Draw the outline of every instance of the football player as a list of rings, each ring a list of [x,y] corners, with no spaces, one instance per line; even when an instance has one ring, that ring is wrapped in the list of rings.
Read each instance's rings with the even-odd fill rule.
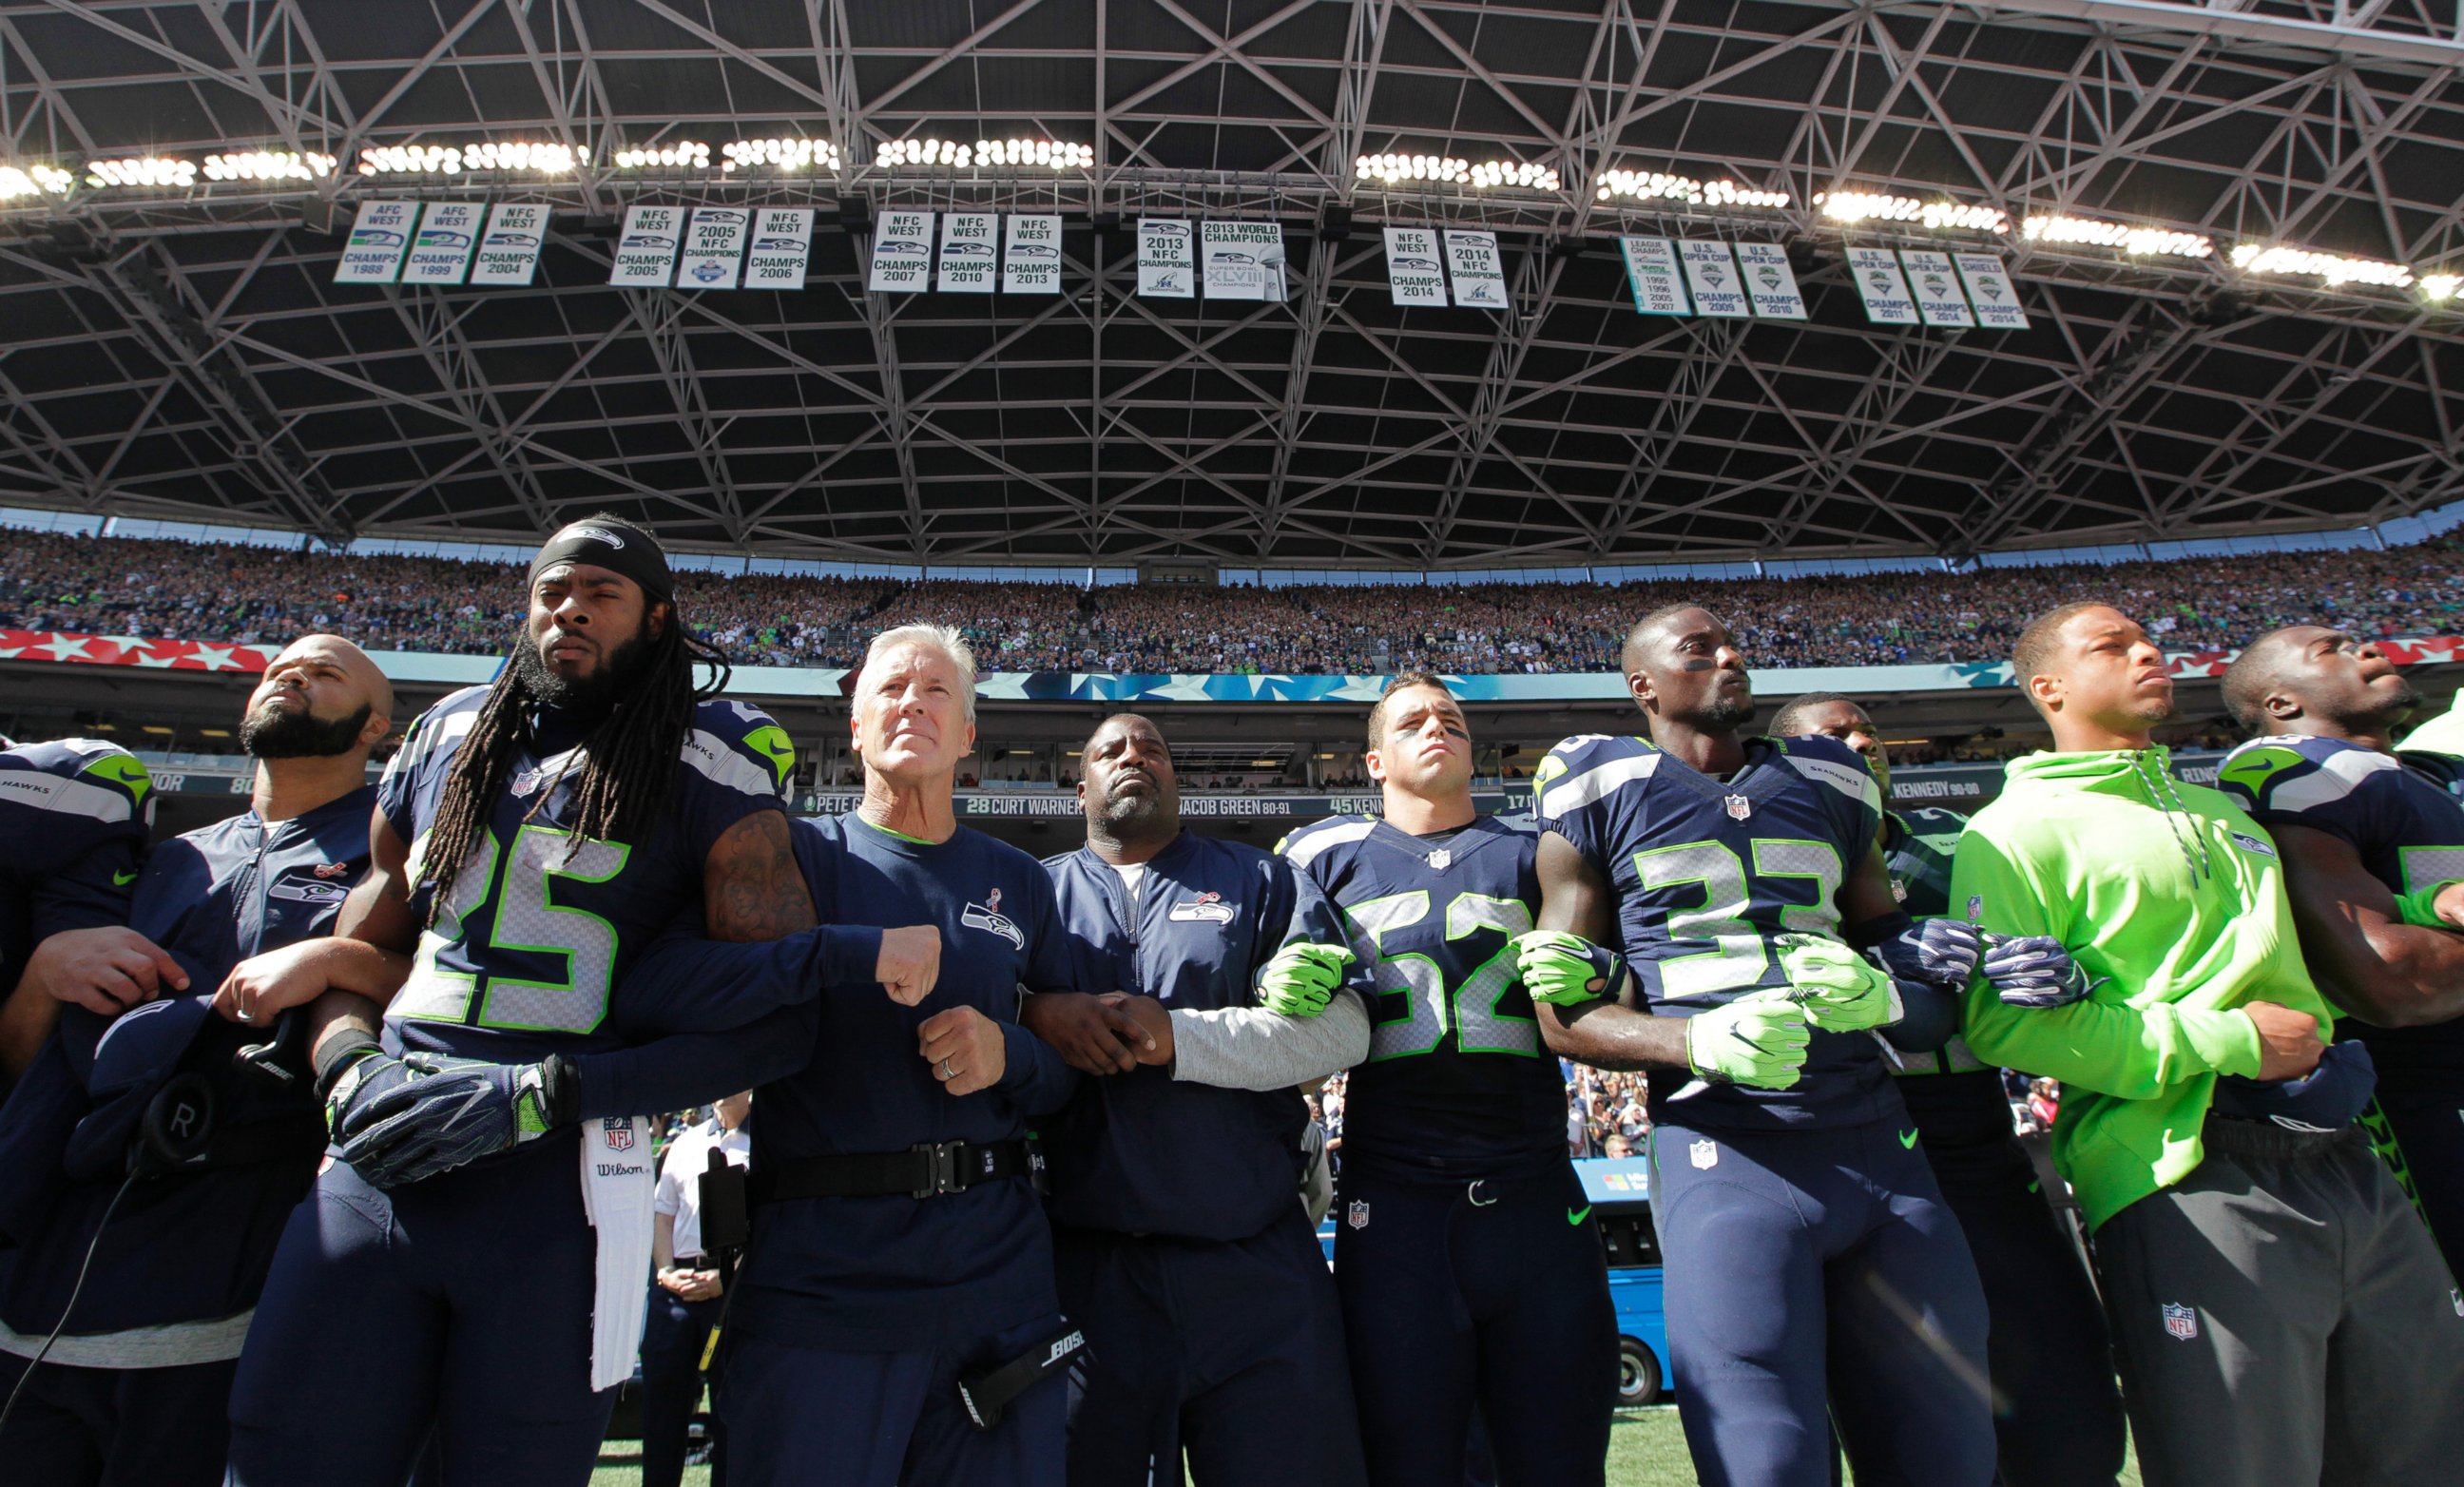
[[[2417,692],[2378,646],[2328,627],[2297,625],[2255,639],[2224,673],[2224,699],[2252,738],[2221,765],[2216,783],[2268,828],[2283,856],[2285,881],[2305,959],[2321,990],[2345,1012],[2337,1033],[2362,1041],[2377,1073],[2377,1100],[2399,1169],[2407,1173],[2453,1275],[2464,1276],[2464,759],[2390,746],[2395,730],[2419,704]]]
[[[1463,710],[1438,677],[1411,672],[1393,678],[1368,718],[1366,766],[1384,793],[1384,816],[1337,816],[1292,832],[1277,849],[1342,909],[1357,954],[1373,967],[1375,1004],[1367,1057],[1350,1076],[1334,1265],[1371,1480],[1384,1487],[1463,1482],[1468,1428],[1476,1404],[1486,1423],[1499,1481],[1569,1487],[1603,1482],[1618,1346],[1601,1237],[1566,1150],[1566,1089],[1517,972],[1512,941],[1532,929],[1541,899],[1534,864],[1538,836],[1528,819],[1482,815],[1473,807],[1471,740]]]
[[[1897,1087],[1945,1200],[1955,1213],[1978,1269],[1991,1320],[1988,1340],[2001,1480],[2009,1487],[2111,1487],[2123,1464],[2125,1432],[2105,1327],[2086,1268],[2045,1200],[2034,1164],[2016,1140],[2000,1071],[1977,1058],[1956,1032],[1939,1050],[1901,1054]],[[1922,919],[1947,915],[1954,852],[1967,818],[1952,810],[1925,807],[1904,814],[1885,809],[1879,841],[1895,898],[1909,915]],[[1771,719],[1771,733],[1784,738],[1817,735],[1840,741],[1864,758],[1885,801],[1889,799],[1891,764],[1879,730],[1859,704],[1837,694],[1812,693],[1791,699]]]
[[[1973,991],[1967,1010],[1968,1039],[1983,1057],[2063,1081],[2053,1151],[2094,1233],[2098,1270],[2141,1472],[2148,1486],[2313,1487],[2327,1481],[2394,1486],[2446,1479],[2464,1454],[2464,1417],[2447,1404],[2464,1389],[2464,1312],[2433,1242],[2356,1122],[2372,1082],[2359,1044],[2324,1045],[2325,1005],[2302,963],[2276,845],[2229,794],[2177,780],[2151,731],[2173,714],[2174,691],[2162,653],[2137,623],[2110,606],[2081,602],[2033,618],[2014,646],[2013,669],[2057,746],[2011,763],[2003,794],[1974,816],[1955,856],[1952,901],[1979,923],[2016,937],[2054,937],[2076,958],[2062,977],[2086,994],[2065,1006],[2026,1011]]]
[[[267,668],[240,721],[239,742],[257,762],[250,810],[157,848],[134,887],[128,925],[66,931],[39,947],[28,978],[50,985],[55,965],[136,938],[144,956],[165,956],[192,994],[155,1000],[76,995],[43,1054],[46,1067],[0,1119],[11,1187],[37,1184],[41,1202],[0,1222],[16,1250],[0,1289],[0,1388],[16,1384],[30,1358],[45,1356],[0,1440],[15,1480],[31,1487],[81,1487],[101,1480],[202,1487],[223,1480],[231,1379],[277,1236],[311,1180],[327,1134],[301,1067],[275,1077],[239,1067],[235,1054],[274,1031],[251,1032],[258,993],[272,983],[389,988],[402,958],[330,935],[335,914],[368,859],[368,752],[390,730],[391,688],[371,660],[348,640],[313,634],[294,642]],[[179,1151],[147,1151],[146,1106],[181,1077],[201,1085],[211,1127],[170,1137]],[[63,1118],[74,1127],[55,1143],[33,1133]],[[40,1102],[35,1089],[48,1082],[66,1098]],[[210,1015],[215,998],[234,1022]]]
[[[725,1071],[702,1071],[674,1087],[595,1073],[593,1059],[625,1059],[611,1008],[631,963],[684,904],[700,899],[716,939],[767,939],[813,924],[812,899],[797,874],[780,796],[794,756],[783,731],[757,710],[714,699],[725,661],[685,627],[664,554],[647,532],[613,518],[590,518],[557,532],[532,560],[527,613],[496,681],[450,695],[418,719],[380,782],[368,875],[343,906],[337,932],[413,958],[378,1028],[372,1003],[341,991],[319,999],[314,1060],[344,1160],[327,1165],[285,1231],[232,1388],[231,1480],[243,1487],[400,1487],[421,1442],[435,1431],[446,1478],[526,1484],[583,1481],[641,1335],[654,1177],[642,1111],[681,1108],[739,1087]]]
[[[1727,626],[1707,610],[1680,604],[1644,617],[1622,650],[1628,687],[1652,738],[1576,737],[1557,745],[1536,773],[1542,927],[1517,941],[1521,969],[1551,1049],[1595,1067],[1648,1070],[1653,1208],[1668,1276],[1667,1323],[1681,1413],[1698,1473],[1707,1482],[1821,1487],[1832,1479],[1831,1421],[1859,1479],[1982,1487],[1995,1472],[1982,1293],[1967,1247],[1917,1145],[1878,1033],[1919,1052],[1942,1044],[1982,948],[1973,930],[1944,919],[1915,922],[1895,903],[1878,847],[1881,795],[1860,758],[1832,739],[1771,740],[1746,732],[1754,711],[1745,661]],[[1849,946],[1874,947],[1887,971]]]

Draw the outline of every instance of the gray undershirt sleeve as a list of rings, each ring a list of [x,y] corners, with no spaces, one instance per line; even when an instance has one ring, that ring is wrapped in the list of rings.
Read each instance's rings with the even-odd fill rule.
[[[1310,1082],[1363,1061],[1370,1047],[1370,1027],[1366,1008],[1356,996],[1348,993],[1335,996],[1322,1012],[1313,1018],[1292,1018],[1256,1007],[1172,1010],[1175,1048],[1174,1079],[1247,1091],[1272,1091]]]

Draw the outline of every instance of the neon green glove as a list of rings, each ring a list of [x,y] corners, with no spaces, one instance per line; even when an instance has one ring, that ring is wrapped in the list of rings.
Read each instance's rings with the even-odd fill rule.
[[[1521,978],[1532,1001],[1563,1006],[1579,1004],[1620,994],[1627,966],[1618,953],[1568,931],[1535,930],[1517,937],[1512,941]]]
[[[1771,1089],[1787,1089],[1797,1082],[1810,1039],[1805,1009],[1795,1003],[1785,988],[1756,991],[1685,1020],[1688,1065],[1702,1077]]]
[[[1812,1025],[1828,1031],[1850,1032],[1871,1029],[1899,1020],[1901,1008],[1892,978],[1846,944],[1836,941],[1808,939],[1784,952],[1781,964],[1790,980],[1789,995],[1804,1008],[1806,1018]]]
[[[1342,946],[1305,943],[1287,945],[1272,958],[1260,973],[1258,988],[1260,1004],[1268,1010],[1297,1018],[1314,1017],[1325,1009],[1341,981],[1343,967],[1355,960],[1353,952]]]

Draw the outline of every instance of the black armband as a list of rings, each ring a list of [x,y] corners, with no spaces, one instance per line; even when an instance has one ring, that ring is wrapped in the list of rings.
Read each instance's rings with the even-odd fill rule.
[[[1911,928],[1915,921],[1904,910],[1894,909],[1889,912],[1854,925],[1844,926],[1843,939],[1852,947],[1863,950],[1898,938]]]
[[[344,1072],[363,1058],[382,1052],[381,1042],[375,1036],[364,1032],[349,1032],[329,1036],[319,1045],[314,1055],[315,1090],[320,1102],[330,1099],[335,1084]]]
[[[581,1075],[579,1062],[569,1054],[556,1053],[541,1061],[541,1114],[549,1129],[561,1129],[581,1120]]]

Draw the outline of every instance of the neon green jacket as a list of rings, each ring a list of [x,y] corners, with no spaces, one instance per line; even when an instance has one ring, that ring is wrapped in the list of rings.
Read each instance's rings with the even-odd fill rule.
[[[2224,793],[2174,780],[2167,750],[2031,754],[2009,765],[2005,793],[1975,815],[1956,850],[1951,909],[1997,933],[2054,935],[2093,977],[2109,978],[2086,1001],[2052,1010],[2006,1008],[1981,980],[1970,990],[1965,1035],[1984,1060],[2059,1079],[2065,1088],[2054,1134],[2056,1165],[2075,1187],[2091,1230],[2140,1198],[2181,1180],[2204,1159],[2200,1132],[2218,1074],[2255,1076],[2261,1052],[2255,1026],[2234,1009],[2260,1000],[2331,1017],[2300,958],[2276,849],[2264,830]]]

